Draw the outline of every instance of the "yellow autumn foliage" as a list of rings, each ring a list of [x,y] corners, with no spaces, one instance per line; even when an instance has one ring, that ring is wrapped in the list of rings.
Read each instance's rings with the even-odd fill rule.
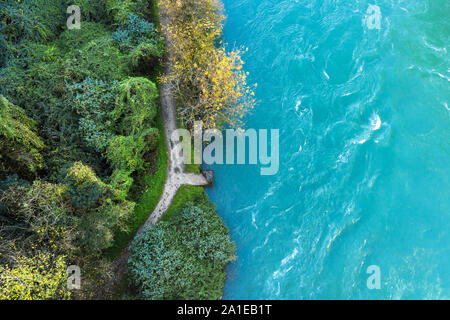
[[[169,62],[171,69],[169,75],[163,80],[172,83],[176,94],[181,116],[186,126],[192,128],[194,121],[203,121],[205,127],[214,128],[226,123],[234,127],[242,126],[242,117],[255,106],[254,92],[247,82],[247,73],[243,71],[242,49],[226,50],[224,44],[219,41],[222,34],[222,25],[224,18],[220,2],[213,0],[159,0],[159,10],[167,14],[169,22],[162,30],[166,38],[171,53]]]
[[[0,300],[37,300],[60,299],[69,299],[70,293],[67,289],[67,267],[64,256],[55,256],[51,254],[43,252],[39,252],[32,257],[18,256],[13,266],[0,266]]]

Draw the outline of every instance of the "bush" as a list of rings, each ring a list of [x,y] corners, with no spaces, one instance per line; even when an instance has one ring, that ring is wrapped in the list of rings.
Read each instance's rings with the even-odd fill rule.
[[[26,116],[23,110],[9,102],[5,97],[0,95],[0,138],[0,177],[8,173],[20,173],[26,175],[30,173],[34,173],[43,166],[41,153],[39,152],[45,147],[43,142],[36,132],[35,122]]]
[[[42,141],[35,131],[35,122],[28,117],[21,108],[14,105],[7,100],[4,96],[0,96],[0,113],[2,120],[0,124],[0,134],[6,139],[15,141],[23,147],[27,149],[41,149],[45,146]]]
[[[67,265],[64,256],[55,256],[49,253],[43,252],[37,252],[33,257],[21,256],[17,257],[13,266],[0,266],[0,300],[41,300],[68,299],[71,293],[67,290]]]
[[[130,15],[139,15],[141,19],[145,17],[142,16],[147,12],[148,0],[106,0],[106,7],[109,14],[113,16],[114,23],[117,25],[121,25],[126,24],[129,20]]]
[[[110,24],[111,20],[107,14],[105,6],[105,0],[66,0],[66,9],[70,5],[78,5],[81,9],[82,25],[83,30],[89,22],[102,22],[106,24]]]
[[[106,28],[103,24],[93,22],[83,21],[82,28],[80,29],[67,30],[62,33],[58,38],[57,43],[60,48],[65,52],[69,52],[75,49],[81,49],[85,45],[90,42],[100,38],[106,38],[109,34]],[[82,13],[86,14],[85,8],[83,6]]]
[[[78,127],[78,121],[71,109],[72,103],[66,103],[66,87],[64,73],[63,62],[59,55],[59,50],[53,46],[32,43],[20,44],[23,58],[10,60],[7,67],[0,71],[0,86],[11,102],[22,107],[36,122],[40,135],[46,142],[51,153],[58,148],[62,141],[67,141],[71,150],[76,149],[79,140]]]
[[[190,203],[185,208],[180,215],[171,217],[168,221],[161,221],[155,226],[147,229],[141,234],[137,236],[130,249],[131,255],[128,264],[130,279],[138,290],[141,298],[148,299],[220,299],[222,295],[222,288],[225,277],[225,265],[234,259],[234,244],[230,241],[227,230],[211,205],[201,204],[197,206]]]
[[[136,14],[132,14],[128,16],[127,21],[122,24],[112,35],[112,39],[118,46],[122,52],[127,52],[143,43],[157,44],[159,39],[158,35],[155,30],[154,24],[140,18]]]
[[[106,152],[106,155],[114,171],[110,179],[113,187],[120,191],[119,198],[124,199],[131,187],[133,180],[131,176],[134,172],[143,169],[144,161],[143,157],[148,148],[148,146],[145,141],[145,135],[139,136],[116,136],[109,141],[109,145]]]
[[[75,232],[78,219],[74,214],[74,211],[65,195],[66,189],[64,185],[47,183],[36,179],[32,185],[18,184],[12,184],[6,189],[0,193],[0,205],[2,221],[0,228],[0,238],[14,240],[20,242],[22,249],[26,252],[31,252],[35,250],[42,250],[54,252],[56,254],[66,254],[73,251],[77,233]]]
[[[0,194],[1,215],[6,222],[0,230],[0,237],[19,239],[24,248],[36,248],[62,254],[69,254],[74,255],[85,254],[97,256],[112,244],[113,231],[122,228],[122,223],[134,209],[134,203],[116,198],[117,191],[102,182],[90,168],[78,162],[68,171],[63,184],[53,184],[37,180],[31,186],[12,184]]]
[[[0,12],[0,22],[5,25],[2,31],[5,38],[10,42],[18,42],[23,39],[35,41],[41,41],[46,42],[55,38],[59,30],[65,23],[65,14],[67,6],[64,5],[64,1],[60,0],[26,0],[20,1],[6,0]]]
[[[168,162],[168,155],[165,143],[164,134],[161,117],[160,114],[157,118],[157,129],[161,138],[158,139],[158,143],[156,157],[157,157],[156,161],[152,163],[152,168],[150,173],[135,175],[137,180],[134,186],[137,190],[145,190],[144,194],[140,196],[139,191],[135,191],[140,199],[136,205],[136,208],[134,212],[127,221],[128,229],[126,232],[117,231],[115,238],[115,243],[107,253],[109,257],[113,258],[117,257],[120,253],[131,241],[140,227],[148,218],[150,213],[155,209],[162,194],[166,177]]]
[[[109,36],[102,38],[98,38],[89,42],[80,48],[74,48],[71,52],[67,54],[67,58],[64,66],[66,70],[66,77],[72,80],[72,82],[80,82],[87,78],[103,80],[103,81],[114,80],[120,80],[124,78],[126,74],[126,70],[124,68],[125,56],[118,50]]]
[[[3,31],[5,27],[4,25],[0,25],[0,69],[5,67],[6,65],[6,63],[9,57],[9,54],[6,39],[3,34]]]
[[[114,192],[109,188],[98,178],[90,167],[84,165],[80,162],[76,162],[68,171],[65,179],[66,189],[67,189],[66,193],[74,207],[81,210],[85,213],[86,210],[100,206],[104,200],[113,196],[114,196]]]
[[[130,135],[137,134],[154,124],[154,120],[158,110],[157,106],[158,90],[155,84],[146,78],[136,77],[122,81],[119,86],[120,94],[116,108],[111,112],[112,120],[119,122],[116,130],[119,133],[126,135]]]
[[[18,58],[11,59],[6,67],[0,71],[0,86],[3,87],[3,93],[14,103],[24,108],[26,111],[36,115],[36,120],[45,113],[44,109],[48,114],[49,104],[61,104],[61,98],[65,92],[65,80],[64,75],[63,62],[60,56],[60,51],[56,46],[30,42],[24,42],[15,46],[11,54]]]
[[[162,50],[160,45],[151,43],[142,43],[131,52],[129,57],[130,63],[130,69],[134,72],[143,75],[149,75],[154,73],[156,66],[158,66],[162,57]]]
[[[78,246],[84,249],[86,253],[99,257],[102,252],[113,244],[114,230],[124,230],[126,217],[134,210],[134,203],[125,201],[121,201],[117,203],[108,198],[103,202],[101,206],[90,211],[88,215],[83,216],[78,227],[80,230],[80,236],[78,240]]]
[[[124,169],[125,171],[132,172],[143,168],[143,155],[146,151],[148,147],[146,144],[143,136],[139,137],[131,136],[115,136],[111,141],[107,151],[107,156],[110,161],[112,168],[117,169]]]
[[[84,165],[80,162],[76,162],[68,171],[64,180],[66,188],[66,194],[70,200],[76,211],[77,215],[82,215],[79,225],[80,235],[78,239],[78,246],[84,248],[92,254],[99,254],[103,249],[107,248],[111,245],[113,238],[113,229],[122,227],[122,222],[134,208],[134,203],[121,199],[117,196],[119,192],[112,187],[104,183],[98,178],[90,167]]]
[[[100,270],[94,270],[100,263],[101,254],[113,243],[114,234],[132,234],[123,224],[142,220],[131,217],[135,204],[127,200],[133,179],[144,167],[144,159],[152,158],[147,153],[164,144],[159,138],[158,130],[152,128],[157,110],[158,91],[154,83],[144,78],[126,78],[134,72],[147,76],[158,62],[159,39],[153,25],[143,19],[148,5],[148,0],[0,0],[0,260],[0,298],[60,299],[68,297],[65,292],[59,290],[59,277],[66,276],[58,259],[72,262],[89,271],[85,276],[91,284],[98,283]],[[65,30],[68,6],[74,4],[82,8],[82,30]],[[158,169],[158,184],[151,190],[156,202],[166,173]],[[19,274],[24,276],[17,279],[21,286],[17,286],[13,281],[3,281],[3,276],[12,277]],[[117,33],[114,37],[109,28],[113,22]],[[135,185],[137,194],[143,190]],[[132,224],[133,231],[140,227]],[[32,286],[26,282],[33,278]]]
[[[73,97],[73,111],[77,113],[81,118],[79,120],[79,130],[85,141],[87,146],[99,152],[104,152],[108,144],[108,140],[114,136],[111,131],[112,123],[109,114],[113,110],[116,103],[118,92],[118,81],[112,81],[106,82],[99,80],[93,80],[87,77],[83,82],[74,84],[69,87]]]

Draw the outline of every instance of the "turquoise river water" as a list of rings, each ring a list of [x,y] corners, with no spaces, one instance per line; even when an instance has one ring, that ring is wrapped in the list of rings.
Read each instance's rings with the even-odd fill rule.
[[[229,265],[224,299],[450,299],[450,55],[450,0],[225,0],[226,22],[224,40],[231,46],[249,47],[244,57],[251,82],[258,84],[255,94],[260,104],[246,119],[246,128],[280,129],[280,169],[275,176],[261,176],[258,165],[213,165],[216,175],[216,184],[208,193],[228,227],[237,246],[237,260]],[[369,289],[367,268],[372,265],[379,266],[381,289]]]

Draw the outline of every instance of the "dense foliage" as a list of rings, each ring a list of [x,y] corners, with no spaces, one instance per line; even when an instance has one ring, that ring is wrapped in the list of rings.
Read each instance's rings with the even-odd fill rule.
[[[13,267],[5,266],[0,266],[0,286],[2,289],[0,292],[0,300],[8,299],[21,300],[50,299],[66,299],[70,297],[70,293],[67,289],[66,285],[67,281],[66,264],[63,256],[55,257],[46,253],[39,252],[33,257],[22,256],[17,258]]]
[[[172,215],[169,219],[162,221],[155,226],[146,230],[136,238],[131,249],[131,255],[129,262],[130,277],[140,293],[140,297],[144,299],[221,299],[225,276],[225,265],[234,259],[234,245],[229,238],[228,231],[210,203],[204,199],[195,203],[189,203],[177,214]]]
[[[156,152],[160,131],[154,128],[158,108],[157,104],[158,92],[155,84],[145,77],[156,71],[161,55],[161,42],[153,24],[145,19],[149,3],[145,0],[45,0],[7,0],[1,2],[0,13],[0,278],[1,299],[45,299],[68,298],[69,294],[65,288],[66,268],[67,264],[76,264],[88,271],[84,274],[85,284],[92,280],[98,285],[104,270],[103,252],[114,243],[115,233],[125,228],[134,211],[135,204],[129,192],[136,175],[145,174],[154,163],[146,161]],[[80,5],[82,14],[82,26],[80,30],[66,30],[66,9],[71,4]],[[95,294],[87,289],[81,293],[87,297]],[[140,69],[140,61],[149,62]]]
[[[2,0],[0,6],[0,299],[58,299],[98,297],[97,290],[112,277],[110,261],[104,258],[108,254],[117,254],[126,245],[154,207],[161,193],[166,173],[167,157],[158,110],[158,90],[156,85],[163,49],[162,41],[153,23],[147,19],[152,0]],[[234,259],[234,247],[222,222],[200,188],[192,189],[185,188],[174,203],[164,221],[140,235],[134,243],[129,264],[130,278],[138,296],[146,299],[179,298],[217,299],[221,297],[226,263]],[[172,23],[168,30],[174,43],[174,72],[164,81],[171,81],[180,88],[177,92],[182,117],[188,126],[195,120],[203,120],[211,127],[224,120],[234,124],[255,103],[247,84],[239,49],[229,53],[215,46],[220,35],[222,17],[214,0],[182,0],[168,7]],[[82,268],[82,290],[69,292],[66,286],[66,267],[73,264]],[[69,5],[80,5],[82,17],[81,29],[70,30],[66,28],[66,10]],[[162,7],[175,2],[162,0]],[[187,200],[196,200],[186,206]]]
[[[19,169],[26,173],[35,173],[37,169],[42,168],[42,158],[40,151],[44,148],[44,144],[40,137],[37,135],[34,121],[27,117],[23,109],[14,105],[7,100],[4,96],[0,95],[0,126],[0,177],[13,173]]]

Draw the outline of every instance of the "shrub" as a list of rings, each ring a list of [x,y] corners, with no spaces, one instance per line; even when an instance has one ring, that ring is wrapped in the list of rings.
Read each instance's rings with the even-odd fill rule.
[[[126,71],[124,68],[125,56],[116,47],[109,36],[102,38],[98,38],[87,43],[81,48],[76,48],[70,51],[65,62],[64,66],[66,70],[66,77],[72,80],[72,82],[80,82],[87,78],[103,80],[103,81],[114,80],[120,80],[125,77]]]
[[[139,136],[116,136],[109,141],[109,145],[106,152],[106,156],[110,163],[114,171],[110,179],[111,180],[111,184],[115,189],[120,190],[119,198],[124,199],[128,193],[133,181],[131,176],[135,171],[143,169],[144,160],[143,156],[148,149],[145,139],[145,135]]]
[[[105,24],[109,24],[111,20],[107,14],[105,6],[105,0],[66,0],[66,9],[70,5],[76,5],[81,8],[82,22],[82,27],[85,31],[86,26],[91,22],[104,22]]]
[[[113,238],[113,230],[123,228],[123,222],[134,209],[134,203],[123,200],[125,199],[117,196],[119,192],[112,187],[104,183],[98,178],[90,167],[84,165],[80,162],[76,162],[67,173],[65,180],[66,186],[66,193],[75,209],[75,213],[81,217],[77,226],[78,231],[77,242],[77,246],[81,248],[87,253],[97,256],[105,249],[112,245]]]
[[[158,116],[157,121],[157,128],[161,137],[158,141],[157,152],[155,155],[157,159],[152,164],[152,172],[144,174],[139,174],[135,175],[137,178],[133,187],[139,191],[131,192],[129,193],[136,194],[140,198],[137,204],[134,212],[127,221],[128,229],[126,232],[117,231],[115,238],[115,245],[106,253],[110,257],[117,257],[120,253],[131,241],[140,227],[147,220],[150,213],[155,209],[162,194],[166,178],[166,174],[168,163],[168,155],[164,137],[163,126],[161,116]],[[144,190],[146,191],[140,196],[139,190]]]
[[[234,244],[230,241],[227,230],[213,208],[203,204],[196,206],[190,203],[185,208],[180,215],[171,217],[168,221],[161,221],[155,226],[147,229],[141,234],[137,236],[130,249],[131,255],[128,264],[129,272],[131,280],[138,290],[141,298],[148,299],[219,299],[222,295],[222,288],[225,277],[225,264],[234,259]]]
[[[114,192],[110,189],[98,178],[90,167],[84,165],[80,162],[76,162],[68,171],[66,176],[65,181],[67,191],[66,192],[71,201],[72,205],[76,208],[84,211],[91,208],[98,207],[106,199],[113,196]]]
[[[157,111],[157,106],[158,90],[155,84],[146,78],[136,77],[122,81],[119,86],[120,94],[116,107],[111,114],[113,121],[118,121],[117,131],[122,134],[127,135],[140,133],[146,127],[153,124]]]
[[[132,176],[142,169],[146,152],[155,148],[158,141],[158,131],[151,128],[157,111],[157,90],[155,84],[144,78],[127,79],[134,62],[135,72],[141,72],[136,64],[141,64],[143,73],[154,69],[151,63],[158,63],[158,38],[153,25],[142,19],[148,5],[148,0],[0,0],[0,259],[0,298],[61,299],[69,296],[59,288],[59,280],[66,279],[64,261],[72,261],[87,271],[83,289],[103,279],[98,268],[101,255],[113,242],[114,233],[131,234],[124,224],[136,218],[128,219],[136,204],[126,200],[133,180]],[[82,7],[82,30],[65,30],[67,6],[73,4]],[[156,195],[161,193],[165,173],[162,169],[158,173],[158,187],[152,190]],[[116,27],[119,42],[115,41],[108,26],[113,22]],[[16,280],[2,281],[20,274]]]
[[[2,120],[0,124],[0,134],[6,139],[15,141],[27,149],[41,149],[45,146],[42,141],[35,131],[35,123],[24,113],[23,109],[12,104],[3,96],[0,96],[0,113]]]
[[[0,12],[0,22],[5,25],[2,32],[8,41],[13,42],[17,42],[23,39],[35,41],[41,41],[46,42],[55,38],[59,30],[65,21],[65,14],[67,6],[64,6],[63,0],[28,0],[20,1],[6,0]]]
[[[143,43],[157,44],[159,39],[158,35],[155,30],[154,24],[140,18],[136,14],[132,14],[128,16],[127,21],[122,24],[112,35],[112,39],[118,46],[122,52],[127,52]]]
[[[31,43],[27,43],[19,46],[23,58],[10,60],[7,67],[0,71],[0,86],[11,102],[24,108],[27,114],[31,115],[36,122],[40,135],[46,142],[52,154],[61,144],[61,140],[67,142],[71,151],[77,148],[79,139],[78,128],[78,121],[71,109],[72,103],[66,103],[66,87],[62,60],[57,49],[52,50],[53,46]]]
[[[58,46],[65,52],[69,52],[74,49],[81,49],[85,45],[90,42],[100,38],[106,38],[109,33],[106,29],[104,25],[99,23],[91,22],[85,21],[87,22],[83,22],[81,29],[66,30],[58,37],[57,42]],[[81,13],[87,14],[84,6]]]
[[[25,180],[20,179],[18,175],[17,174],[13,174],[8,176],[4,179],[2,180],[0,180],[0,196],[2,192],[2,191],[7,190],[9,187],[18,185],[21,186],[29,186],[29,182]],[[1,207],[0,210],[2,210]]]
[[[0,150],[0,175],[7,173],[12,173],[19,170],[22,174],[33,173],[43,166],[42,159],[40,152],[44,147],[44,143],[36,133],[35,122],[26,116],[23,110],[9,102],[5,97],[0,95]]]
[[[77,113],[81,118],[79,120],[79,130],[85,141],[87,146],[92,148],[98,152],[104,152],[108,144],[108,140],[114,136],[111,131],[112,124],[110,120],[109,113],[113,110],[116,103],[118,92],[118,81],[111,81],[107,82],[99,80],[93,80],[87,77],[83,82],[74,84],[69,86],[73,97],[73,111]]]
[[[0,25],[0,69],[6,66],[7,58],[8,60],[9,54],[6,39],[3,34],[2,35],[4,29],[4,25]]]
[[[130,65],[130,69],[134,72],[143,75],[148,75],[152,74],[155,70],[156,66],[158,66],[162,57],[162,50],[160,45],[151,43],[142,43],[129,54]]]
[[[103,250],[108,248],[113,244],[114,229],[124,230],[124,222],[126,218],[134,209],[134,203],[125,201],[121,201],[117,203],[108,198],[103,203],[100,207],[91,210],[89,214],[82,217],[79,226],[80,231],[80,236],[77,243],[80,247],[84,249],[86,253],[99,257]]]
[[[109,14],[113,16],[114,23],[117,25],[121,25],[127,23],[129,20],[130,15],[139,15],[142,19],[144,14],[147,10],[148,0],[106,0],[106,7],[109,13]]]
[[[161,221],[166,221],[170,220],[173,215],[178,215],[183,209],[186,205],[186,203],[192,202],[196,202],[201,199],[205,195],[203,187],[187,185],[184,185],[179,188],[168,209],[162,216]]]
[[[134,209],[134,203],[116,198],[116,190],[101,181],[90,168],[80,163],[75,163],[67,173],[63,184],[53,184],[37,180],[30,186],[14,184],[0,194],[1,215],[7,223],[0,230],[0,237],[19,239],[24,248],[36,248],[42,250],[48,250],[57,254],[86,255],[98,256],[105,249],[111,245],[113,236],[113,230],[122,229],[123,222]]]
[[[13,266],[0,266],[0,300],[31,300],[68,299],[71,293],[67,290],[67,265],[64,256],[56,256],[46,252],[36,252],[33,257],[21,256],[17,257]]]
[[[32,185],[17,184],[13,184],[0,193],[0,197],[2,222],[0,230],[0,237],[7,239],[11,239],[20,240],[21,247],[26,251],[41,250],[51,251],[57,254],[63,254],[74,250],[74,242],[77,235],[76,233],[77,217],[73,215],[73,210],[65,194],[66,189],[64,185],[47,183],[36,179]]]
[[[111,141],[107,151],[107,156],[110,161],[112,168],[117,169],[123,169],[130,172],[133,172],[139,169],[142,169],[144,161],[142,156],[148,147],[145,142],[144,136],[139,137],[131,136],[115,136]]]
[[[56,46],[30,42],[25,42],[16,45],[11,53],[18,58],[10,59],[6,68],[0,71],[0,86],[3,87],[3,93],[14,103],[24,108],[26,111],[36,115],[35,119],[44,114],[43,110],[47,109],[48,114],[49,104],[60,104],[62,96],[65,90],[65,84],[63,64],[60,56],[60,51]]]

